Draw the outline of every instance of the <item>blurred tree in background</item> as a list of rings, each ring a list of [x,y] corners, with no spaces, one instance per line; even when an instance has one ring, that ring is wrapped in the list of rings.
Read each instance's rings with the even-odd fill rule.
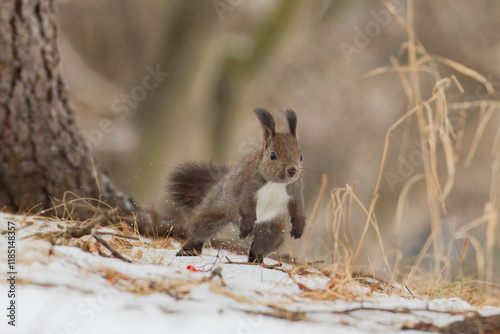
[[[69,201],[77,198],[92,199],[90,203],[99,207],[103,201],[111,207],[120,206],[126,214],[130,214],[131,223],[136,220],[140,230],[165,234],[169,232],[168,223],[163,221],[155,214],[140,207],[129,197],[116,189],[110,180],[95,166],[91,152],[81,136],[75,123],[74,109],[68,99],[65,85],[60,72],[60,58],[57,43],[57,30],[55,16],[55,2],[46,0],[35,1],[23,0],[3,1],[0,10],[0,109],[0,202],[3,209],[16,212],[39,212],[56,206],[57,210],[49,212],[60,216],[71,214],[72,219],[86,219],[96,213],[84,206],[67,207],[59,205],[62,200]]]

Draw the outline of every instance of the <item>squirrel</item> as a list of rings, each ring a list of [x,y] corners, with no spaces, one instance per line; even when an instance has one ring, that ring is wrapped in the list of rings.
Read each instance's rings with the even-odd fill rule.
[[[302,164],[302,155],[297,136],[297,116],[293,110],[284,110],[290,133],[276,133],[274,117],[264,108],[256,108],[254,111],[263,129],[263,143],[261,147],[246,157],[238,166],[231,168],[225,165],[216,165],[212,163],[186,162],[178,166],[170,175],[168,189],[172,199],[182,207],[189,217],[188,222],[189,239],[176,256],[195,256],[201,254],[204,242],[215,235],[221,228],[232,222],[239,223],[239,237],[243,239],[253,235],[247,262],[263,263],[264,257],[278,249],[284,241],[284,234],[286,223],[291,222],[291,236],[297,239],[302,236],[306,222],[304,211]]]

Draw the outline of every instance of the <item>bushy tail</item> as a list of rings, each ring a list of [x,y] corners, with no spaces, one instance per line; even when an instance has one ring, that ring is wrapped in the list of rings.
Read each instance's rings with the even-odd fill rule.
[[[171,173],[167,190],[169,192],[171,199],[179,205],[190,211],[199,204],[200,204],[208,190],[217,182],[229,171],[229,167],[225,165],[217,165],[210,163],[186,162],[176,167],[176,169]]]

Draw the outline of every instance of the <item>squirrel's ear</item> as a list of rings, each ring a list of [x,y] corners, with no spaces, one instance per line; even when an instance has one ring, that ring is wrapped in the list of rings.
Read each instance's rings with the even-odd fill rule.
[[[256,114],[260,122],[264,132],[264,142],[265,148],[269,147],[271,140],[274,138],[275,134],[275,122],[273,116],[266,110],[262,108],[256,108],[254,111]]]
[[[296,131],[297,129],[297,117],[294,111],[290,109],[288,109],[285,111],[285,115],[289,125],[290,133],[295,137],[297,137]]]

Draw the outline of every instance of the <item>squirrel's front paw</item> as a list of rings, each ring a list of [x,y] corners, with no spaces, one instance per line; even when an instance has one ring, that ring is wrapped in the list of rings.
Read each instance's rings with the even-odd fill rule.
[[[253,231],[253,226],[249,228],[248,227],[246,228],[240,227],[240,231],[239,235],[240,239],[244,239],[248,237]]]
[[[300,217],[291,220],[292,228],[290,232],[291,237],[297,239],[301,237],[303,233],[306,222],[306,221],[305,217]]]
[[[247,215],[249,216],[242,216],[241,218],[240,227],[240,231],[239,235],[240,239],[243,239],[248,237],[253,231],[255,222],[255,218],[251,215]]]

